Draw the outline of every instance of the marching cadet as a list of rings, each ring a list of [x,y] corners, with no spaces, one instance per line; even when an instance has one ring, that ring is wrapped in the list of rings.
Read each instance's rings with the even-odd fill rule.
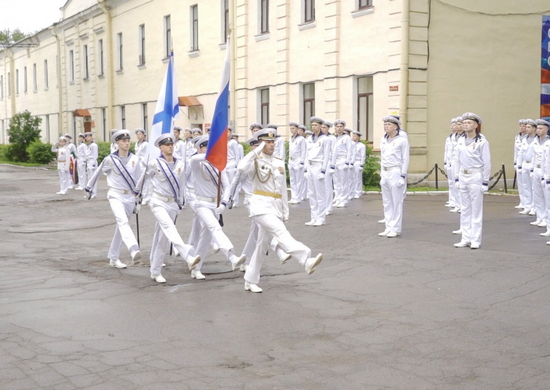
[[[326,212],[326,198],[325,175],[328,167],[330,154],[331,142],[321,130],[324,120],[313,115],[310,120],[313,133],[310,137],[311,144],[308,153],[306,164],[306,177],[308,188],[308,195],[311,211],[311,220],[305,223],[306,226],[321,226],[325,224]]]
[[[534,152],[533,148],[536,135],[536,130],[537,126],[535,121],[531,119],[525,119],[525,134],[518,152],[517,161],[518,175],[522,174],[521,183],[523,188],[525,199],[524,204],[523,202],[524,210],[518,213],[525,215],[534,215],[535,213],[533,202],[533,190],[531,174],[533,170],[533,156]]]
[[[88,178],[91,178],[94,174],[97,168],[98,151],[98,147],[93,139],[93,135],[91,132],[87,132],[83,135],[85,136],[86,152],[85,150],[86,165]],[[92,187],[92,190],[90,198],[92,199],[97,196],[97,179]]]
[[[296,204],[301,202],[305,197],[306,186],[304,174],[305,166],[305,160],[307,156],[307,147],[305,138],[298,133],[299,127],[298,123],[294,122],[290,122],[289,125],[291,136],[289,143],[289,158],[288,162],[290,181],[291,193],[292,195],[289,204]]]
[[[78,184],[77,190],[83,190],[85,185],[87,181],[86,162],[86,151],[87,147],[84,141],[84,134],[80,133],[78,136],[79,143],[76,150],[77,160]]]
[[[321,253],[312,258],[310,248],[292,238],[284,223],[289,219],[289,211],[287,195],[286,176],[284,161],[273,156],[275,145],[276,134],[273,129],[264,129],[257,132],[255,136],[261,144],[251,152],[239,163],[238,170],[251,179],[253,191],[250,200],[250,215],[259,227],[257,244],[244,276],[245,282],[244,287],[246,291],[261,293],[262,289],[258,286],[261,268],[272,237],[276,240],[283,251],[290,255],[283,262],[293,257],[304,267],[307,274],[311,274],[321,262],[323,257]]]
[[[353,165],[353,169],[355,176],[353,183],[353,190],[352,194],[355,199],[359,199],[362,195],[363,191],[363,171],[366,160],[366,146],[364,143],[360,142],[361,132],[357,131],[352,131],[352,141],[356,143]]]
[[[191,157],[190,162],[190,169],[192,173],[192,179],[194,182],[194,205],[190,206],[200,220],[201,224],[200,237],[196,246],[196,253],[201,259],[195,270],[193,270],[191,276],[196,279],[206,279],[200,271],[206,257],[207,251],[214,242],[231,263],[233,271],[244,263],[246,259],[245,255],[235,256],[233,245],[229,239],[223,231],[218,219],[221,214],[225,211],[229,197],[229,184],[225,170],[219,176],[219,171],[207,160],[205,155],[208,144],[208,136],[205,135],[197,140],[196,145],[198,153]],[[218,203],[218,182],[220,177],[223,194],[219,206]]]
[[[67,145],[67,139],[63,136],[61,136],[56,144],[52,145],[51,151],[57,154],[57,169],[59,178],[60,186],[60,190],[55,194],[62,195],[66,195],[70,183],[69,179],[70,153],[69,149]]]
[[[518,122],[519,126],[519,133],[515,135],[514,142],[514,167],[516,174],[516,178],[518,191],[520,200],[519,204],[514,207],[517,209],[523,209],[524,207],[525,198],[524,187],[522,181],[523,177],[518,170],[518,157],[520,153],[522,142],[525,136],[526,126],[526,120],[521,118]]]
[[[344,132],[346,122],[341,119],[337,119],[334,123],[336,130],[336,138],[332,149],[330,170],[333,174],[335,196],[333,202],[335,207],[340,208],[345,207],[348,201],[348,172],[350,164],[352,161],[351,139],[349,135]]]
[[[228,182],[231,183],[236,175],[238,162],[239,162],[241,158],[241,154],[238,142],[232,137],[233,131],[232,127],[229,126],[228,129],[227,157],[227,164],[225,170],[227,176]],[[238,187],[233,200],[233,207],[238,207],[240,198],[239,194],[240,192]]]
[[[108,252],[109,266],[121,269],[127,268],[126,264],[119,260],[122,242],[126,245],[131,255],[133,265],[141,260],[141,253],[135,236],[130,226],[129,220],[136,207],[136,196],[139,191],[136,183],[143,169],[137,156],[130,152],[130,132],[126,130],[118,130],[111,136],[111,141],[117,145],[116,151],[105,158],[101,165],[90,178],[86,187],[86,192],[91,192],[93,187],[97,185],[97,179],[102,173],[107,175],[107,184],[109,188],[107,198],[116,221],[116,229]]]
[[[147,155],[148,143],[146,139],[146,133],[144,129],[139,128],[135,130],[136,138],[137,136],[137,141],[134,148],[135,152],[135,154],[140,162],[140,163],[144,164],[147,159]]]
[[[156,220],[154,233],[150,256],[150,267],[151,279],[163,284],[167,280],[162,276],[161,271],[167,251],[171,242],[178,253],[186,262],[190,270],[194,270],[200,260],[200,256],[193,256],[193,247],[185,244],[178,232],[174,222],[184,205],[185,189],[185,161],[174,156],[174,146],[176,139],[171,133],[163,133],[155,140],[154,145],[160,149],[161,156],[149,162],[145,178],[142,176],[142,180],[149,180],[149,206]]]
[[[406,185],[406,179],[409,163],[409,145],[407,137],[400,136],[400,128],[401,124],[399,120],[392,116],[387,116],[383,118],[385,135],[380,143],[381,155],[381,186],[384,211],[385,230],[378,235],[390,238],[396,237],[401,234],[402,224],[404,192],[402,187]]]
[[[186,146],[184,142],[180,139],[182,129],[178,126],[174,126],[173,130],[176,141],[174,144],[174,150],[173,155],[176,159],[185,161],[186,157]]]
[[[536,214],[536,220],[530,223],[531,225],[541,227],[546,227],[547,225],[546,221],[547,217],[546,213],[545,194],[546,193],[545,188],[544,167],[545,163],[545,151],[550,143],[548,143],[548,127],[541,125],[540,127],[537,119],[535,122],[537,126],[535,139],[533,142],[533,170],[531,175],[532,179],[533,197],[533,204]]]
[[[483,194],[488,191],[488,185],[491,167],[491,160],[489,144],[485,137],[480,136],[482,119],[474,113],[464,113],[462,117],[462,125],[465,135],[464,142],[460,142],[457,146],[457,162],[453,167],[456,187],[460,190],[461,208],[461,222],[462,238],[459,243],[453,244],[457,248],[469,247],[477,250],[481,245],[483,213]]]
[[[326,175],[324,180],[325,184],[325,197],[324,212],[325,216],[331,215],[333,211],[334,190],[334,186],[333,179],[334,173],[330,168],[329,170],[330,164],[328,162]],[[324,121],[324,122],[321,126],[321,132],[326,136],[326,142],[330,144],[328,147],[328,153],[326,158],[330,161],[332,157],[333,153],[334,144],[336,140],[336,137],[330,133],[330,128],[334,125],[328,121]]]

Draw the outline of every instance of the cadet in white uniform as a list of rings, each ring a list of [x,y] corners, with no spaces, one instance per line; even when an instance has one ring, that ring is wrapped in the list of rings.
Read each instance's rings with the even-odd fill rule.
[[[141,255],[137,241],[131,228],[129,220],[136,206],[136,196],[139,191],[136,185],[142,169],[137,156],[130,152],[130,132],[126,130],[119,130],[111,136],[111,141],[117,144],[117,150],[105,158],[100,167],[90,178],[86,187],[86,192],[91,192],[93,186],[97,185],[97,179],[102,173],[107,175],[107,184],[109,188],[107,198],[116,221],[116,229],[108,253],[110,266],[122,269],[128,267],[119,260],[122,242],[126,245],[131,255],[132,265],[141,259]]]
[[[356,143],[352,141],[350,144],[350,153],[351,159],[347,167],[347,186],[345,190],[346,196],[346,201],[353,199],[352,189],[353,187],[353,182],[355,177],[354,175],[354,171],[353,167]],[[352,130],[345,127],[344,132],[351,138]]]
[[[70,157],[69,174],[69,185],[68,189],[75,189],[75,184],[74,179],[76,178],[72,175],[76,169],[76,158],[77,156],[76,151],[77,153],[76,147],[72,141],[72,136],[67,133],[63,136],[67,139],[67,145],[66,145],[69,150]],[[71,172],[71,171],[71,166],[73,170],[73,172]]]
[[[403,203],[405,194],[402,187],[406,185],[406,179],[409,163],[409,145],[407,137],[400,136],[400,128],[401,124],[399,120],[392,116],[387,116],[383,118],[385,135],[380,143],[381,155],[381,186],[384,211],[385,228],[384,232],[379,233],[379,236],[384,236],[390,238],[396,237],[401,234],[402,227]]]
[[[531,174],[533,170],[533,166],[534,152],[533,148],[536,135],[536,122],[531,119],[525,119],[526,125],[525,129],[526,134],[522,141],[521,146],[518,151],[517,162],[518,175],[522,174],[521,183],[523,187],[524,196],[525,200],[523,204],[524,210],[519,213],[527,216],[527,214],[534,215],[535,213],[533,202],[533,190]]]
[[[93,133],[89,132],[84,133],[86,145],[86,160],[87,174],[89,178],[93,176],[97,168],[98,150],[98,146],[93,140]],[[93,199],[97,196],[97,179],[92,188],[91,197],[89,197]]]
[[[454,185],[454,179],[452,175],[452,159],[454,144],[453,139],[455,136],[457,130],[456,128],[457,118],[452,118],[451,120],[450,129],[451,133],[446,137],[443,160],[445,169],[447,173],[448,185],[449,190],[448,196],[448,200],[446,203],[446,207],[455,207],[458,202],[455,196],[457,190]]]
[[[545,126],[539,126],[537,121],[534,122],[537,126],[535,139],[533,142],[533,171],[531,175],[532,179],[533,195],[533,205],[536,212],[536,220],[530,223],[531,225],[541,227],[546,227],[546,220],[545,187],[544,169],[545,163],[545,151],[548,147],[547,143],[550,145],[548,141],[548,128]]]
[[[345,207],[348,201],[348,173],[350,164],[353,158],[351,147],[352,142],[350,136],[344,131],[346,124],[345,120],[337,119],[334,123],[336,130],[336,138],[332,149],[330,170],[333,174],[334,188],[335,195],[333,200],[334,206],[340,208]]]
[[[67,145],[68,142],[66,138],[61,136],[56,144],[52,145],[51,151],[57,154],[57,169],[59,178],[60,186],[60,190],[56,194],[60,195],[64,195],[66,194],[70,184],[69,176],[70,176],[69,170],[70,162],[70,154],[69,149]]]
[[[543,191],[545,206],[545,212],[546,218],[544,222],[538,225],[541,227],[546,227],[547,231],[543,233],[540,233],[541,236],[548,237],[550,236],[550,167],[550,142],[546,141],[544,145],[543,154],[542,168],[543,174]],[[550,134],[549,133],[550,122],[542,119],[536,119],[537,127],[537,131],[540,127],[542,133]],[[546,243],[550,245],[550,241]]]
[[[194,184],[194,203],[191,207],[197,217],[200,219],[201,225],[200,237],[196,246],[196,252],[201,258],[200,262],[192,273],[192,277],[198,279],[206,279],[200,271],[206,257],[207,251],[214,242],[231,263],[234,270],[244,263],[246,259],[245,255],[235,256],[233,245],[229,239],[223,231],[218,219],[221,214],[225,211],[229,197],[229,183],[224,169],[221,174],[222,198],[218,206],[218,182],[220,178],[219,172],[210,162],[205,159],[205,155],[208,143],[208,136],[205,135],[197,140],[196,145],[198,153],[192,156],[190,160],[190,167]]]
[[[326,136],[326,140],[330,145],[328,149],[328,154],[326,158],[329,160],[324,181],[325,183],[325,208],[324,212],[326,216],[331,215],[333,211],[334,193],[334,171],[330,169],[330,162],[332,158],[334,145],[336,141],[336,137],[330,133],[330,129],[333,125],[331,122],[325,121],[321,126],[322,133]]]
[[[135,154],[140,162],[140,163],[145,164],[145,163],[147,159],[147,155],[148,143],[146,139],[146,133],[144,129],[139,128],[135,130],[135,133],[137,137],[137,141],[134,146]]]
[[[366,146],[364,143],[360,142],[361,132],[357,131],[352,131],[352,140],[356,145],[353,163],[354,178],[353,183],[353,190],[352,194],[355,199],[359,199],[362,195],[363,191],[363,171],[366,160]]]
[[[306,162],[306,178],[308,185],[308,195],[311,211],[311,220],[305,223],[306,226],[321,226],[325,224],[326,212],[326,200],[327,198],[325,176],[329,163],[331,143],[327,136],[321,131],[321,127],[324,122],[321,118],[315,116],[310,118],[311,126],[313,133],[309,138],[311,143]]]
[[[277,133],[277,137],[275,141],[275,145],[274,156],[286,161],[286,152],[285,141],[283,137],[278,134]],[[276,133],[277,131],[277,126],[272,124],[268,124],[265,128],[270,128],[275,130]]]
[[[285,165],[284,161],[273,156],[275,145],[276,134],[273,129],[265,129],[256,133],[256,137],[261,144],[241,161],[238,167],[239,171],[251,178],[253,191],[250,200],[250,216],[255,220],[259,227],[257,246],[254,251],[252,258],[244,276],[245,281],[244,290],[258,293],[263,291],[258,285],[260,277],[260,270],[271,240],[274,237],[283,250],[298,261],[305,269],[308,274],[313,273],[322,260],[322,253],[311,259],[311,251],[308,247],[294,239],[287,230],[284,222],[288,221],[289,213],[287,194]]]
[[[149,180],[149,192],[148,196],[150,208],[156,220],[155,228],[150,257],[151,264],[150,269],[152,279],[159,283],[163,283],[167,280],[162,276],[161,271],[165,256],[171,243],[186,262],[190,271],[194,269],[200,261],[200,256],[193,256],[193,247],[185,244],[178,232],[174,222],[177,216],[183,207],[185,194],[185,160],[176,158],[173,154],[175,139],[174,135],[167,133],[160,135],[155,141],[154,145],[160,148],[161,156],[148,164],[145,180]]]
[[[307,155],[307,146],[305,138],[298,134],[298,130],[299,124],[295,122],[290,122],[289,125],[291,136],[289,143],[289,156],[288,165],[289,171],[291,192],[292,196],[289,203],[294,204],[300,203],[305,197],[306,184],[304,175],[305,167],[305,162]]]
[[[526,120],[521,118],[518,122],[519,126],[519,133],[515,135],[514,142],[514,167],[516,174],[516,179],[519,196],[520,200],[519,204],[514,207],[520,209],[524,209],[524,204],[525,198],[524,187],[521,182],[523,177],[518,170],[518,157],[520,153],[522,142],[525,136],[526,126]]]
[[[76,150],[77,160],[78,184],[77,190],[83,190],[86,185],[87,181],[86,162],[86,153],[87,147],[84,141],[84,134],[79,134],[78,139],[79,143]]]
[[[455,244],[456,248],[469,247],[476,250],[480,247],[482,235],[483,207],[483,194],[488,191],[488,185],[491,167],[491,160],[489,144],[485,137],[480,136],[482,119],[474,113],[464,113],[462,117],[462,125],[465,135],[464,142],[460,142],[457,147],[457,163],[453,166],[455,179],[455,185],[460,189],[461,209],[461,222],[462,238],[460,242]]]
[[[182,129],[180,127],[176,126],[173,128],[175,140],[177,141],[174,143],[174,151],[173,155],[176,159],[185,161],[186,157],[186,146],[184,142],[180,139]]]

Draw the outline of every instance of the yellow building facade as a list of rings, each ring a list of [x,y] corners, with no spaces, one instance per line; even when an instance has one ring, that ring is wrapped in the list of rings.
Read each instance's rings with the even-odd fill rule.
[[[494,171],[504,162],[511,168],[513,138],[518,118],[539,117],[541,16],[550,12],[547,0],[520,2],[513,0],[277,0],[69,0],[61,10],[61,21],[14,45],[0,50],[0,143],[7,143],[7,130],[11,116],[26,109],[42,118],[42,140],[49,143],[63,133],[76,134],[90,128],[97,139],[107,140],[111,128],[150,128],[169,53],[174,50],[180,110],[177,124],[184,128],[208,126],[212,119],[225,51],[230,49],[232,59],[230,117],[237,133],[249,138],[248,125],[254,122],[279,124],[279,133],[288,136],[288,121],[306,122],[312,113],[329,121],[345,119],[349,128],[360,130],[376,149],[383,134],[381,118],[389,114],[400,114],[411,143],[411,173],[420,175],[441,161],[450,119],[471,110],[484,118],[483,131],[491,143]]]

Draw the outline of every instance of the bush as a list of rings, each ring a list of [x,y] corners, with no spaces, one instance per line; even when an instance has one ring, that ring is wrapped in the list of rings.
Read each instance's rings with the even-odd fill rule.
[[[40,135],[40,127],[41,119],[37,117],[31,116],[29,111],[25,110],[24,112],[15,114],[12,118],[7,133],[9,137],[9,141],[10,145],[6,154],[6,156],[10,161],[19,162],[29,162],[29,156],[27,150],[31,143],[39,139]]]
[[[359,141],[364,143],[367,147],[367,157],[363,171],[363,186],[375,186],[379,187],[381,178],[379,173],[380,169],[379,154],[373,154],[372,146],[370,146],[364,141]]]
[[[6,157],[9,161],[16,162],[26,162],[30,159],[26,150],[27,146],[24,144],[10,144],[7,149],[6,152]]]
[[[6,154],[9,146],[8,145],[0,144],[0,161],[6,161],[7,159],[7,158]]]
[[[28,154],[29,156],[30,162],[40,164],[47,164],[51,162],[55,157],[55,153],[51,152],[52,145],[48,143],[43,143],[40,141],[33,141],[27,149]]]
[[[102,163],[103,159],[109,155],[111,153],[110,150],[111,143],[109,142],[95,141],[98,146],[98,166]]]

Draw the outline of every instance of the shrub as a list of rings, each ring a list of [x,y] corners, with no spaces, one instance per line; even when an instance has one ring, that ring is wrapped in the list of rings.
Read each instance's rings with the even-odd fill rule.
[[[32,116],[29,111],[25,110],[24,112],[18,113],[13,116],[7,132],[9,137],[9,141],[10,145],[6,154],[6,156],[10,161],[19,162],[29,162],[29,156],[27,150],[31,143],[39,139],[40,135],[40,128],[41,118]]]
[[[40,141],[33,141],[27,149],[29,157],[29,161],[33,163],[42,164],[47,164],[51,162],[55,157],[55,153],[51,152],[52,145],[48,143],[43,143]]]
[[[8,159],[7,158],[6,154],[9,146],[8,145],[0,144],[0,161],[4,161]]]
[[[363,173],[363,186],[380,186],[380,163],[378,154],[373,154],[372,146],[368,145],[366,141],[362,141],[367,147],[367,158],[364,166]]]
[[[98,146],[98,166],[99,166],[105,157],[109,155],[111,153],[110,150],[111,143],[109,142],[95,141]]]

